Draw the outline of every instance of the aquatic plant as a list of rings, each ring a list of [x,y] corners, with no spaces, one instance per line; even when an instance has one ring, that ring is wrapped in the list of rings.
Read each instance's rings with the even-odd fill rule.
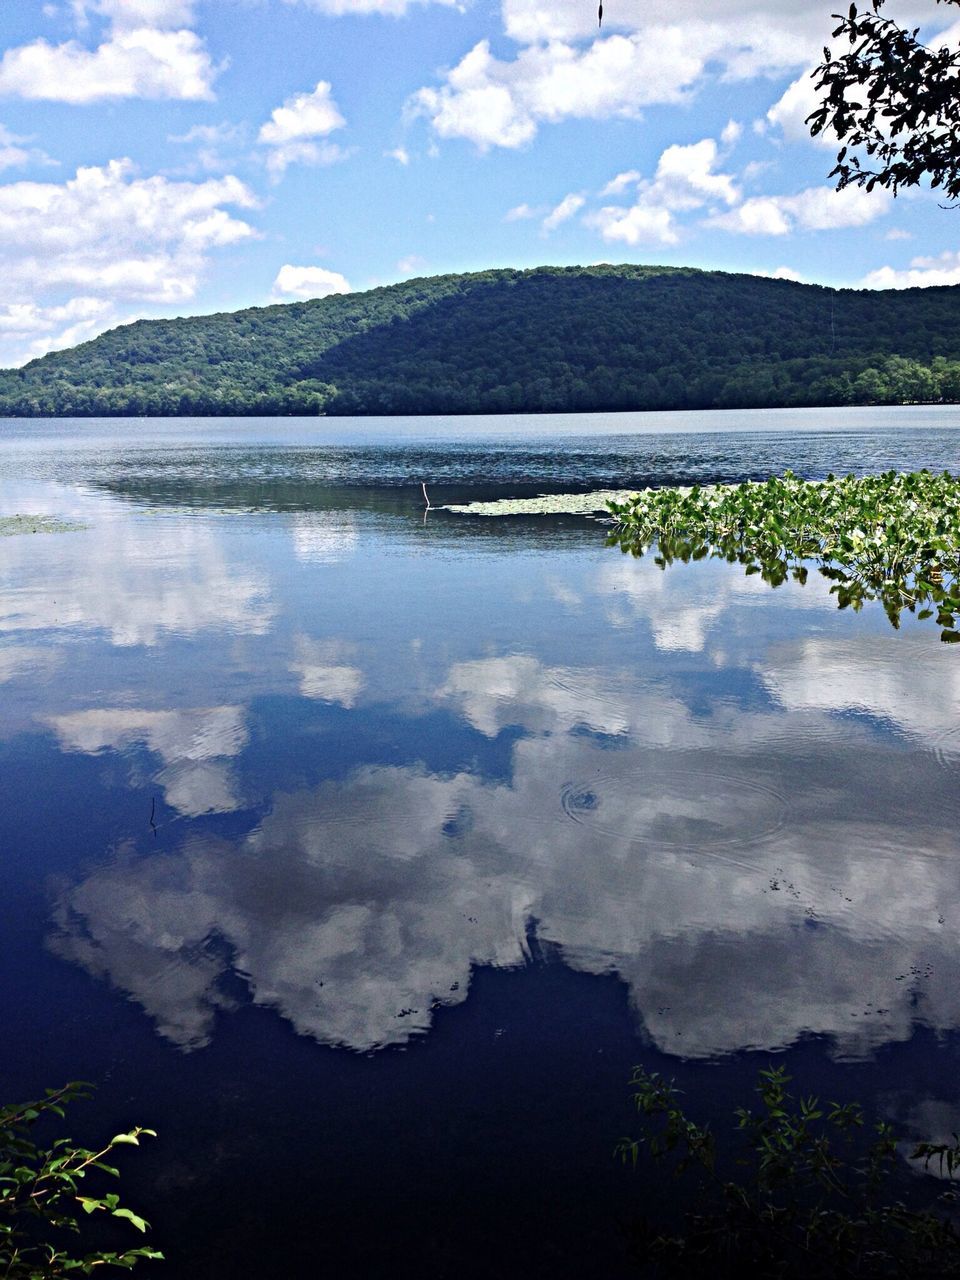
[[[670,1235],[655,1223],[639,1222],[635,1233],[639,1260],[668,1276],[749,1276],[804,1280],[815,1277],[960,1276],[960,1235],[950,1218],[957,1202],[953,1179],[960,1168],[960,1137],[951,1144],[914,1143],[908,1157],[919,1171],[934,1171],[949,1184],[929,1205],[913,1209],[890,1193],[903,1173],[898,1140],[885,1122],[876,1122],[869,1140],[861,1107],[855,1103],[820,1102],[816,1097],[795,1097],[786,1089],[791,1079],[782,1065],[758,1073],[759,1111],[737,1108],[734,1151],[720,1150],[713,1131],[691,1119],[681,1107],[679,1091],[659,1075],[637,1067],[630,1084],[646,1131],[639,1139],[623,1138],[615,1149],[619,1159],[636,1167],[643,1149],[661,1166],[670,1162],[677,1177],[691,1171],[697,1183],[689,1198],[697,1207],[685,1215],[683,1231]]]
[[[616,521],[610,542],[639,557],[656,544],[655,562],[662,566],[715,556],[742,565],[775,588],[790,579],[806,583],[811,564],[829,581],[839,607],[860,610],[866,601],[879,600],[895,628],[905,609],[922,618],[935,616],[944,642],[960,642],[960,477],[923,471],[910,473],[886,472],[879,475],[807,481],[789,471],[768,481],[706,487],[650,489],[607,506]]]
[[[0,1275],[6,1280],[48,1280],[73,1274],[89,1275],[103,1267],[130,1270],[142,1259],[162,1259],[162,1253],[146,1246],[119,1251],[94,1249],[73,1257],[74,1250],[60,1246],[81,1235],[81,1215],[102,1215],[125,1220],[143,1234],[149,1223],[121,1203],[114,1191],[104,1195],[80,1194],[89,1177],[119,1178],[119,1171],[105,1159],[116,1147],[138,1145],[141,1135],[156,1136],[153,1130],[140,1127],[118,1134],[97,1151],[78,1146],[67,1138],[58,1138],[48,1146],[38,1145],[33,1136],[33,1127],[51,1117],[64,1118],[66,1103],[89,1096],[90,1085],[75,1081],[55,1090],[47,1090],[43,1100],[0,1108]]]

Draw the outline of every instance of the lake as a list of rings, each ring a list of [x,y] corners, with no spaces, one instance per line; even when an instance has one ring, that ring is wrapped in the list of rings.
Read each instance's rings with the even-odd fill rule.
[[[722,561],[661,568],[606,546],[603,523],[566,516],[489,519],[423,509],[422,482],[434,504],[597,488],[920,467],[960,470],[958,407],[503,418],[9,421],[0,423],[0,515],[48,515],[78,528],[0,538],[0,844],[5,888],[0,900],[0,1101],[17,1101],[72,1078],[96,1082],[96,1099],[73,1109],[67,1131],[81,1141],[143,1123],[160,1137],[124,1161],[123,1190],[170,1261],[138,1270],[161,1278],[293,1276],[540,1277],[630,1274],[626,1243],[636,1214],[673,1196],[642,1163],[635,1174],[612,1158],[617,1139],[636,1130],[628,1084],[635,1063],[677,1079],[693,1112],[721,1127],[771,1061],[785,1062],[802,1092],[861,1101],[907,1136],[943,1139],[960,1126],[960,653],[912,616],[895,632],[879,607],[841,612],[819,576],[774,590]]]

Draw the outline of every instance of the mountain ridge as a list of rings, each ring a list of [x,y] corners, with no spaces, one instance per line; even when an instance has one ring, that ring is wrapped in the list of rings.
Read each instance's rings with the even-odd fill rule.
[[[850,403],[901,403],[960,399],[960,286],[880,291],[838,289],[766,277],[688,268],[624,264],[587,267],[540,267],[421,277],[359,293],[174,319],[134,321],[68,350],[48,353],[19,369],[0,371],[0,416],[478,413],[638,409],[733,408]]]

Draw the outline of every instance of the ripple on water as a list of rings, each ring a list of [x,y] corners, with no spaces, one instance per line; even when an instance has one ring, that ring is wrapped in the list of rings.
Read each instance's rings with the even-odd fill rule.
[[[625,840],[694,851],[746,846],[773,836],[787,824],[788,799],[772,787],[754,780],[688,768],[676,762],[656,762],[641,767],[597,776],[585,782],[570,781],[561,788],[561,806],[567,818],[600,833]]]
[[[942,732],[933,740],[932,747],[935,756],[940,766],[951,771],[956,771],[960,766],[960,722],[958,724]]]

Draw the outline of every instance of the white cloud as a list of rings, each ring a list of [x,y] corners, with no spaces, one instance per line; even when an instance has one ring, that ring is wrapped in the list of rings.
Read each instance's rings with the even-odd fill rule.
[[[414,3],[436,3],[453,6],[460,4],[462,0],[286,0],[287,3],[300,3],[319,12],[332,16],[341,16],[378,14],[388,16],[403,16]]]
[[[576,118],[637,117],[642,106],[654,103],[680,102],[704,65],[685,34],[678,27],[657,55],[641,40],[612,35],[582,51],[562,42],[524,48],[513,62],[500,61],[491,54],[489,40],[480,41],[446,76],[446,83],[438,89],[426,87],[416,93],[408,105],[408,113],[427,117],[438,136],[467,138],[483,151],[493,146],[516,148],[531,142],[540,122]]]
[[[769,129],[779,130],[782,136],[790,142],[811,142],[823,147],[837,149],[838,139],[832,130],[826,130],[812,139],[806,119],[819,104],[819,95],[815,87],[815,81],[808,69],[790,85],[781,97],[767,112],[764,120],[759,122],[758,132],[765,132]]]
[[[297,266],[285,263],[279,270],[273,285],[273,295],[279,297],[293,297],[301,299],[320,298],[335,294],[343,294],[351,292],[351,287],[345,277],[340,273],[316,266]]]
[[[871,289],[896,289],[960,284],[960,251],[947,251],[936,257],[923,256],[912,259],[909,269],[896,269],[886,265],[869,273],[859,282],[859,287]]]
[[[866,225],[887,212],[892,196],[877,190],[872,192],[856,187],[848,187],[841,192],[829,187],[808,188],[796,195],[784,196],[779,195],[752,197],[728,213],[710,218],[709,225],[740,234],[757,235],[785,235],[796,230],[819,231]]]
[[[42,39],[6,51],[0,63],[0,95],[81,104],[124,98],[207,100],[214,98],[212,84],[218,72],[201,38],[192,31],[120,27],[102,44],[92,51],[73,40],[56,46]]]
[[[903,228],[892,228],[885,233],[884,238],[887,241],[908,241],[914,238],[911,232]]]
[[[701,208],[705,205],[718,203],[730,206],[739,201],[740,193],[731,175],[717,172],[715,167],[719,158],[717,142],[711,138],[693,144],[669,146],[661,153],[654,179],[637,183],[637,199],[632,207],[606,206],[588,217],[588,224],[597,228],[606,241],[620,240],[630,245],[645,243],[672,245],[680,241],[674,214]],[[637,174],[632,171],[618,175],[605,189],[604,193],[620,191],[636,180]]]
[[[108,299],[80,296],[64,304],[44,307],[32,302],[20,302],[0,304],[0,338],[4,344],[23,344],[24,359],[31,359],[52,350],[73,346],[94,336],[115,321],[116,315],[113,304]]]
[[[796,4],[793,0],[716,0],[707,8],[697,0],[646,0],[642,6],[606,6],[604,28],[637,33],[658,53],[666,32],[669,40],[677,30],[687,31],[689,43],[701,53],[705,61],[717,62],[727,78],[779,73],[814,61],[833,30],[829,6]],[[555,40],[588,40],[597,37],[596,8],[575,0],[502,0],[506,34],[523,45]],[[905,19],[932,20],[926,0],[900,0],[897,14]]]
[[[426,265],[426,260],[420,255],[415,253],[411,253],[398,260],[396,265],[396,269],[401,275],[406,277],[418,272],[421,274]]]
[[[637,170],[629,170],[618,174],[601,189],[600,196],[605,197],[622,194],[628,187],[637,183],[642,179],[642,173]]]
[[[184,302],[195,295],[207,265],[209,252],[248,240],[256,234],[252,226],[228,211],[228,206],[251,208],[257,204],[250,190],[233,175],[199,182],[172,181],[162,176],[137,177],[130,161],[117,159],[102,167],[81,168],[65,183],[14,182],[0,187],[0,269],[5,283],[7,313],[29,320],[35,334],[38,320],[46,318],[50,325],[50,345],[57,345],[56,325],[96,319],[93,298],[106,298],[115,303],[134,301],[168,304]],[[17,359],[39,352],[36,346],[27,353],[10,349],[3,357]],[[45,305],[43,297],[52,293],[60,294]]]
[[[0,123],[0,170],[35,163],[47,165],[55,164],[46,153],[39,149],[28,145],[31,139],[13,134]]]
[[[585,196],[575,193],[570,193],[544,218],[541,224],[542,230],[547,233],[551,232],[575,215],[585,204]]]
[[[668,209],[639,202],[630,208],[607,206],[588,216],[587,223],[599,230],[603,238],[608,241],[621,241],[632,246],[651,243],[671,246],[680,242],[672,215]]]
[[[637,117],[643,106],[686,101],[709,77],[729,81],[797,72],[814,64],[833,28],[828,9],[782,0],[717,0],[706,9],[698,0],[648,0],[642,5],[619,5],[606,13],[606,33],[597,36],[595,7],[573,0],[502,0],[505,33],[522,47],[511,61],[493,58],[488,40],[476,45],[437,87],[423,87],[411,101],[412,112],[426,116],[439,136],[468,138],[483,150],[493,146],[515,148],[529,143],[541,123],[570,118]],[[900,17],[930,20],[924,0],[902,0]]]
[[[383,153],[386,157],[394,159],[400,164],[405,167],[409,165],[410,161],[410,156],[407,150],[402,145]]]
[[[533,219],[540,216],[542,211],[526,203],[523,203],[510,209],[504,216],[503,221],[508,222]]]
[[[227,122],[211,125],[195,125],[181,135],[168,135],[169,142],[195,147],[195,165],[207,172],[224,171],[236,163],[238,150],[247,140],[248,135],[245,126]]]
[[[257,140],[271,149],[267,163],[272,175],[279,178],[291,163],[314,165],[333,163],[345,157],[346,152],[337,145],[317,141],[347,123],[333,98],[330,82],[320,80],[312,92],[293,95],[271,113],[271,119],[262,125]]]
[[[72,0],[72,6],[78,24],[82,27],[87,24],[89,11],[108,19],[115,28],[125,29],[147,27],[160,29],[190,26],[193,22],[195,14],[195,0]]]

